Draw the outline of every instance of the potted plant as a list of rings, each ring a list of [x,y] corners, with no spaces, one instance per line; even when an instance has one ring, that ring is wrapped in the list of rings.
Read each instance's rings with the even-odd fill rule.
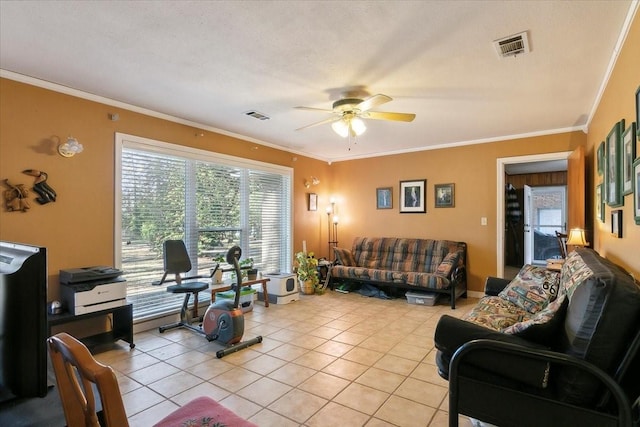
[[[242,259],[239,263],[241,269],[243,282],[245,280],[250,280],[255,280],[257,274],[257,270],[253,268],[253,258],[249,258]],[[254,278],[252,279],[250,275],[252,270],[254,270]]]
[[[319,283],[317,268],[318,264],[318,260],[314,256],[313,252],[306,253],[301,251],[295,254],[295,266],[296,272],[300,285],[301,292],[304,294],[314,294]]]
[[[222,255],[215,256],[212,260],[217,263],[218,266],[213,276],[213,284],[218,284],[222,283],[223,279],[223,272],[221,267],[220,266],[221,264],[226,262],[226,258]]]

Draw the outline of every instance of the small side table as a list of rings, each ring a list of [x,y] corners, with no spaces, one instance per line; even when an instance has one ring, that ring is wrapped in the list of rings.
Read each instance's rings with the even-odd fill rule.
[[[232,285],[230,283],[212,284],[211,291],[211,299],[212,303],[215,302],[216,297],[216,293],[221,292],[227,291],[232,289]],[[271,280],[268,278],[260,278],[262,279],[250,280],[242,282],[241,286],[250,286],[256,284],[261,284],[263,291],[263,295],[267,296],[267,282]],[[269,307],[268,297],[265,297],[264,304],[265,302],[265,307]]]
[[[561,271],[563,265],[565,261],[564,259],[546,259],[547,263],[546,268],[549,270],[557,271]]]

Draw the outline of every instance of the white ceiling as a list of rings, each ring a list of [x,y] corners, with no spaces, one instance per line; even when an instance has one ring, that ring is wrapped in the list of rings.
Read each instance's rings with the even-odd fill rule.
[[[585,131],[626,25],[637,9],[638,1],[136,1],[1,1],[0,6],[0,66],[3,76],[16,79],[35,78],[105,98],[116,105],[168,115],[202,130],[216,130],[328,161],[333,161],[581,129]],[[334,133],[329,124],[296,131],[299,127],[328,118],[324,113],[296,110],[296,106],[327,108],[345,91],[355,89],[370,95],[384,93],[394,99],[376,110],[416,113],[416,120],[410,123],[367,120],[368,131],[351,144]],[[499,59],[492,41],[527,30],[532,52],[515,58]],[[252,109],[271,117],[263,122],[243,114]]]

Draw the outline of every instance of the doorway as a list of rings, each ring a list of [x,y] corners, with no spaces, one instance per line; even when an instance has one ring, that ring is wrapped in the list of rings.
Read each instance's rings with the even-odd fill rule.
[[[524,264],[541,265],[546,265],[548,259],[562,257],[557,239],[556,232],[566,233],[567,215],[567,197],[566,185],[532,187],[524,184]]]
[[[544,154],[503,158],[497,158],[497,192],[496,235],[496,277],[505,277],[505,243],[507,232],[507,224],[505,218],[505,199],[506,177],[507,170],[514,168],[524,168],[529,171],[544,171],[545,167],[554,162],[562,161],[566,163],[572,152],[559,152]]]

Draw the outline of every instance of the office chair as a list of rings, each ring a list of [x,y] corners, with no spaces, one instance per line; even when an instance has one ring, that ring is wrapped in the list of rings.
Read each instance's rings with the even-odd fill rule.
[[[567,234],[556,231],[555,233],[558,241],[560,252],[562,259],[565,259],[567,256]]]
[[[180,318],[179,322],[159,327],[159,332],[162,333],[167,330],[180,327],[184,327],[200,333],[204,335],[204,331],[199,327],[191,325],[193,319],[200,320],[198,314],[198,293],[209,288],[209,282],[199,281],[189,281],[194,279],[211,278],[219,267],[218,263],[209,276],[200,276],[182,277],[182,274],[189,272],[192,268],[192,266],[184,241],[180,240],[166,240],[163,245],[164,273],[161,280],[151,284],[157,286],[167,283],[174,282],[177,284],[167,286],[167,292],[177,294],[184,293],[185,295],[181,309]],[[194,297],[193,316],[191,319],[188,313],[188,305],[191,293]],[[175,279],[166,280],[169,274],[175,274]]]
[[[104,365],[95,360],[85,345],[70,335],[63,332],[48,338],[49,351],[57,382],[58,391],[63,406],[67,427],[129,427],[128,420],[114,370],[110,366]],[[168,415],[153,427],[171,427],[185,425],[225,425],[255,427],[255,424],[248,422],[209,397],[198,397]],[[204,424],[207,420],[211,424]]]

